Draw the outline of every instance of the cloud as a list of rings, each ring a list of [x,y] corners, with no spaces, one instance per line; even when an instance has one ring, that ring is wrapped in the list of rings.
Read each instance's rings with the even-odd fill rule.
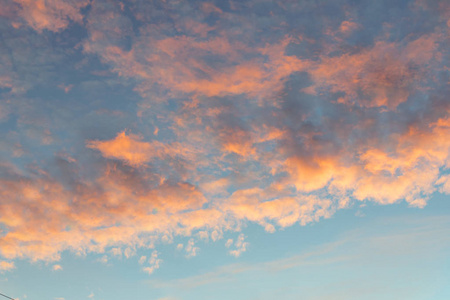
[[[228,239],[226,243],[225,244],[225,245],[228,249],[233,243],[233,239]]]
[[[55,264],[54,266],[53,264],[53,268],[52,266],[53,271],[58,271],[63,269],[61,265]]]
[[[390,109],[394,109],[400,104],[407,101],[412,94],[417,93],[428,78],[428,70],[437,68],[440,63],[440,54],[437,43],[441,38],[438,32],[420,37],[415,40],[399,43],[391,43],[384,41],[377,41],[372,48],[363,49],[353,54],[346,53],[342,55],[333,57],[321,56],[321,62],[313,67],[309,72],[315,84],[305,89],[314,93],[321,91],[326,91],[334,93],[342,92],[345,94],[336,101],[340,103],[370,107],[377,107],[384,106]]]
[[[350,21],[343,21],[340,26],[339,29],[339,31],[345,34],[347,34],[359,28],[359,26],[357,23]]]
[[[117,135],[115,139],[108,141],[87,141],[87,147],[99,150],[105,158],[115,158],[124,160],[132,165],[139,165],[149,161],[154,149],[150,143],[141,142],[139,137],[134,135],[127,136],[125,132],[122,132]]]
[[[147,259],[147,257],[145,256],[141,256],[139,260],[139,264],[143,264]]]
[[[445,192],[445,176],[440,176],[440,168],[446,168],[449,164],[448,150],[450,146],[446,138],[449,134],[448,117],[443,117],[423,129],[412,125],[403,135],[394,134],[385,147],[373,146],[356,147],[357,161],[347,160],[355,156],[355,152],[346,152],[345,148],[321,162],[320,151],[316,153],[318,159],[312,160],[296,155],[284,160],[279,157],[271,162],[279,176],[272,178],[265,188],[243,188],[235,190],[220,201],[212,202],[194,185],[186,183],[161,182],[159,176],[153,177],[150,170],[138,171],[129,166],[117,164],[108,165],[95,181],[78,181],[73,189],[46,175],[26,177],[15,171],[4,167],[0,194],[2,198],[14,200],[0,203],[0,220],[8,229],[0,241],[0,249],[2,256],[8,259],[27,258],[34,260],[59,260],[61,251],[70,250],[77,253],[100,252],[108,248],[115,253],[128,253],[128,257],[133,255],[134,249],[152,244],[154,239],[160,239],[164,236],[179,235],[189,236],[198,231],[211,232],[217,238],[223,230],[238,228],[240,223],[247,221],[258,223],[272,233],[276,226],[285,227],[298,223],[303,225],[331,216],[340,205],[341,199],[347,197],[362,201],[370,200],[383,204],[393,203],[404,199],[412,206],[423,207],[432,193],[440,188]],[[192,257],[198,252],[192,241],[185,247]],[[307,193],[313,192],[327,188],[327,197]],[[287,152],[281,148],[280,155]],[[260,164],[266,158],[260,157]]]
[[[118,135],[112,140],[100,141],[87,141],[86,146],[93,149],[99,150],[105,158],[116,159],[122,160],[135,167],[144,165],[149,162],[156,159],[171,159],[182,158],[191,160],[195,154],[195,149],[185,147],[185,145],[178,143],[165,144],[158,141],[144,142],[140,136],[131,134],[127,135],[125,131],[116,134]]]
[[[145,267],[144,266],[143,271],[149,274],[152,274],[155,270],[159,268],[161,263],[162,263],[162,260],[158,258],[158,252],[155,250],[154,250],[151,255],[151,256],[148,261],[148,264],[151,266]]]
[[[108,262],[108,257],[106,255],[102,256],[102,257],[98,259],[98,261],[104,264],[107,264]]]
[[[186,257],[195,257],[197,254],[199,250],[199,248],[197,247],[195,247],[194,239],[191,238],[188,242],[185,248],[186,253]]]
[[[297,224],[304,225],[332,216],[335,211],[365,200],[387,205],[405,200],[412,207],[425,207],[433,192],[448,193],[449,148],[448,55],[448,18],[434,5],[421,2],[398,11],[399,16],[383,15],[377,20],[366,18],[364,3],[356,5],[354,14],[343,10],[336,14],[334,6],[327,3],[320,15],[307,3],[265,3],[272,13],[270,18],[252,10],[260,4],[232,4],[218,7],[211,3],[186,2],[181,7],[168,0],[157,5],[147,1],[126,2],[126,14],[120,5],[98,1],[89,2],[83,1],[17,1],[0,13],[7,16],[8,22],[0,58],[5,71],[0,76],[0,120],[5,128],[5,139],[0,142],[0,198],[8,200],[0,202],[0,254],[5,262],[16,259],[59,261],[64,250],[78,254],[101,253],[100,261],[107,262],[109,255],[130,258],[141,248],[152,249],[158,242],[171,242],[180,236],[189,241],[176,247],[193,257],[199,253],[193,238],[220,240],[225,232],[238,232],[249,222],[260,224],[268,233]],[[225,243],[233,255],[238,256],[249,248],[243,236]],[[159,267],[158,252],[155,256],[145,269],[149,274]],[[35,30],[19,26],[20,17]],[[410,24],[413,19],[418,24],[428,24],[419,30]],[[80,26],[74,34],[68,29],[73,22]]]
[[[445,176],[441,176],[436,183],[439,185],[443,185],[440,187],[440,191],[446,194],[450,194],[450,175],[443,175]]]
[[[84,50],[88,53],[97,53],[104,62],[113,65],[113,71],[124,77],[139,79],[140,83],[136,89],[145,99],[150,93],[151,88],[156,84],[160,85],[171,95],[197,94],[209,97],[246,94],[250,96],[263,97],[281,89],[284,81],[291,73],[305,69],[307,64],[294,56],[285,56],[284,49],[293,39],[287,37],[278,44],[264,46],[260,48],[252,48],[224,32],[203,39],[205,32],[196,32],[182,35],[154,38],[154,29],[150,27],[148,31],[142,30],[140,38],[135,41],[132,49],[128,51],[117,45],[105,40],[109,36],[93,34],[88,42],[84,43]],[[217,64],[211,65],[211,56],[216,57]],[[93,24],[97,24],[99,20],[92,20]],[[112,17],[119,21],[119,16]]]
[[[244,234],[241,233],[238,237],[234,245],[237,248],[229,251],[229,254],[233,256],[238,257],[244,252],[246,251],[248,246],[249,246],[249,243],[244,241],[245,237],[244,238]],[[228,248],[227,244],[228,246],[228,241],[226,245]]]
[[[21,8],[20,13],[21,17],[26,21],[28,25],[37,31],[40,32],[45,29],[56,32],[63,30],[68,27],[68,26],[71,21],[81,23],[83,17],[80,10],[89,4],[89,1],[65,0],[14,0],[15,3],[19,4]]]
[[[0,261],[0,271],[9,271],[15,268],[15,266],[14,262],[2,261],[4,260]]]

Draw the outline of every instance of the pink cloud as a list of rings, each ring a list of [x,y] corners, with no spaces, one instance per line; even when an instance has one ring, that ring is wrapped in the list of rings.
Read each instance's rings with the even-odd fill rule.
[[[39,32],[45,29],[56,32],[63,30],[69,25],[70,21],[77,22],[81,22],[82,20],[81,8],[82,8],[89,4],[89,1],[85,0],[80,1],[74,0],[65,1],[61,0],[13,0],[20,5],[21,9],[19,13],[26,22],[34,29]]]
[[[394,109],[400,104],[406,101],[410,95],[419,90],[422,82],[427,78],[426,74],[431,64],[437,67],[440,55],[436,44],[440,37],[438,33],[434,33],[403,44],[380,41],[376,42],[372,48],[364,49],[354,54],[345,54],[334,57],[322,56],[319,64],[315,65],[309,71],[314,81],[314,85],[304,90],[310,93],[320,93],[321,91],[344,92],[344,96],[337,100],[341,103],[356,104],[367,107],[376,107],[385,106],[389,109]]]
[[[325,141],[324,132],[309,133],[307,129],[294,127],[290,122],[303,122],[303,115],[289,121],[281,101],[289,76],[298,72],[307,72],[313,84],[302,91],[320,96],[341,92],[338,102],[347,110],[385,107],[392,112],[416,92],[421,90],[429,72],[440,63],[438,43],[443,37],[438,31],[414,39],[395,42],[380,39],[371,46],[330,56],[332,46],[314,61],[285,54],[289,44],[306,42],[296,37],[283,37],[277,42],[253,45],[218,27],[192,20],[184,20],[174,26],[184,34],[166,36],[152,26],[141,28],[141,35],[134,37],[130,49],[124,49],[117,41],[127,34],[126,26],[120,27],[120,15],[108,11],[100,21],[95,7],[88,25],[89,39],[82,44],[85,53],[96,54],[120,76],[138,81],[137,91],[146,99],[139,105],[142,110],[156,109],[156,119],[165,121],[164,126],[151,124],[153,133],[151,138],[122,131],[111,139],[86,141],[86,147],[103,157],[93,178],[77,180],[70,186],[40,169],[26,178],[18,169],[0,180],[0,198],[9,200],[0,202],[0,223],[6,227],[0,240],[0,254],[7,259],[58,260],[62,251],[68,250],[81,255],[90,252],[132,257],[138,248],[152,248],[157,241],[171,242],[176,235],[189,237],[187,244],[179,246],[190,256],[197,255],[196,238],[219,240],[225,231],[239,231],[245,222],[255,222],[270,232],[296,224],[304,225],[331,216],[337,209],[349,206],[352,199],[387,204],[404,200],[412,206],[423,207],[434,190],[449,193],[448,176],[441,176],[440,169],[450,168],[449,118],[441,118],[427,128],[411,125],[408,130],[387,134],[381,143],[376,134],[360,142],[333,147],[333,142]],[[20,1],[23,17],[34,30],[62,31],[71,21],[82,22],[80,9],[88,2]],[[329,125],[332,137],[344,141],[351,140],[352,130],[331,119]],[[180,109],[175,112],[157,111],[158,106],[168,97],[180,97]],[[153,273],[162,262],[154,250],[148,262],[144,255],[140,260],[146,273]],[[231,255],[238,256],[249,246],[241,234],[235,242],[227,242]],[[225,106],[214,98],[245,95],[245,105]],[[338,30],[346,34],[357,28],[357,23],[343,21]],[[226,13],[206,2],[202,7],[203,13]],[[362,118],[355,126],[367,133],[371,120]],[[0,86],[11,87],[12,78],[0,78]],[[175,141],[164,141],[165,131],[171,131]],[[259,120],[246,121],[260,111],[264,114]],[[49,130],[41,143],[48,144],[52,142]],[[13,263],[0,262],[2,269],[13,268]],[[97,114],[121,114],[113,111],[98,110]],[[79,164],[81,160],[66,157],[68,163]],[[68,93],[71,89],[63,84],[62,89]],[[154,91],[155,86],[162,90],[161,95]]]
[[[154,148],[151,143],[142,142],[138,136],[132,135],[127,136],[125,132],[122,132],[117,135],[115,139],[108,141],[87,141],[87,147],[99,150],[105,158],[113,158],[120,159],[124,160],[132,165],[140,165],[149,161],[154,152]]]
[[[439,176],[439,168],[450,165],[449,154],[450,145],[446,137],[450,135],[447,117],[430,125],[426,132],[413,128],[402,136],[393,136],[396,146],[391,153],[382,148],[367,147],[359,149],[359,160],[352,165],[344,165],[341,159],[354,153],[341,152],[329,157],[319,155],[311,161],[296,157],[278,161],[281,165],[280,172],[286,168],[288,176],[266,188],[238,189],[223,201],[212,204],[196,186],[185,183],[160,182],[156,177],[152,183],[141,183],[119,168],[112,166],[93,183],[81,185],[71,191],[50,178],[11,180],[2,179],[0,193],[1,199],[12,199],[0,204],[0,222],[9,229],[0,240],[0,251],[2,256],[8,259],[20,258],[30,258],[34,260],[58,260],[61,251],[70,250],[76,253],[102,252],[109,247],[119,247],[122,252],[137,247],[149,247],[154,241],[143,236],[154,236],[159,240],[164,235],[181,235],[190,236],[198,230],[209,232],[229,230],[246,221],[256,222],[272,233],[274,226],[287,227],[296,223],[305,224],[331,216],[338,206],[333,199],[348,194],[359,200],[370,200],[384,204],[391,203],[404,199],[413,206],[424,207],[428,195],[441,186],[446,191],[446,180]],[[213,191],[228,186],[227,180],[203,184],[204,189]],[[324,188],[328,190],[328,198],[302,194]],[[298,190],[294,195],[288,191],[292,185]],[[243,243],[233,251],[245,248]],[[209,202],[210,208],[202,207]],[[139,144],[137,148],[147,150]]]

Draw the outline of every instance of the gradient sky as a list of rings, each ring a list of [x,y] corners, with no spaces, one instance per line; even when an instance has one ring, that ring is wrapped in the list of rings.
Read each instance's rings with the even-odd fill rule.
[[[323,0],[218,0],[214,1],[150,0],[2,0],[0,7],[0,292],[21,300],[122,300],[275,299],[340,300],[373,299],[450,300],[450,41],[450,3],[445,0]]]

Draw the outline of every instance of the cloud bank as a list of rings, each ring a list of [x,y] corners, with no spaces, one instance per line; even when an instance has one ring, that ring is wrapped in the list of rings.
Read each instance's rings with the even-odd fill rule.
[[[297,224],[303,225],[330,217],[336,211],[365,200],[387,205],[405,200],[410,206],[424,208],[433,192],[449,193],[450,144],[449,57],[449,9],[445,2],[403,1],[390,10],[391,3],[384,2],[377,8],[367,1],[352,5],[343,0],[321,5],[308,1],[181,2],[177,1],[52,1],[8,1],[0,29],[8,32],[0,58],[5,63],[0,74],[0,119],[2,131],[0,175],[0,254],[2,271],[14,268],[14,259],[59,260],[65,250],[79,254],[120,252],[131,258],[138,247],[154,248],[156,243],[171,243],[176,236],[190,237],[185,247],[186,256],[197,256],[196,238],[219,241],[225,231],[239,231],[249,222],[260,224],[268,232]],[[234,242],[227,243],[230,255],[238,257],[248,249],[242,233]],[[150,273],[159,268],[162,261],[155,250],[148,261],[142,260],[144,271]],[[31,61],[23,46],[37,58]]]

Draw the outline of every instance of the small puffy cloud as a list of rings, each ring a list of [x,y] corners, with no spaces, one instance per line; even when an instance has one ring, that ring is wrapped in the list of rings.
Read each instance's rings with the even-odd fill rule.
[[[145,256],[141,256],[138,262],[140,263],[138,264],[143,264],[147,259],[147,257]]]
[[[228,239],[225,244],[225,245],[228,249],[233,243],[233,239]]]
[[[241,233],[238,237],[234,245],[237,248],[232,250],[231,251],[230,249],[229,254],[233,256],[238,257],[244,252],[246,251],[249,244],[249,243],[244,241],[245,239],[244,234]]]
[[[348,20],[344,21],[343,21],[339,27],[339,31],[343,33],[347,34],[359,28],[359,26],[357,23],[350,21],[346,21]]]
[[[136,254],[136,250],[129,247],[127,247],[124,252],[124,256],[127,258],[129,258],[135,255]]]
[[[152,274],[155,270],[159,268],[161,263],[162,263],[162,260],[158,258],[158,252],[155,250],[154,250],[151,255],[151,256],[148,261],[148,264],[151,266],[145,267],[144,266],[143,271],[149,274]]]
[[[191,238],[188,242],[185,248],[186,253],[186,257],[195,257],[197,254],[199,250],[199,248],[197,247],[195,247],[194,239]]]
[[[102,256],[102,257],[98,259],[98,261],[104,264],[107,264],[108,262],[108,257],[106,255]]]
[[[63,269],[61,265],[57,264],[55,264],[55,266],[54,264],[52,268],[53,270],[54,271],[62,270]]]
[[[15,268],[15,266],[14,262],[2,261],[0,261],[0,271],[9,271]]]
[[[438,179],[437,184],[440,185],[440,190],[441,192],[446,194],[450,194],[450,175],[443,175]]]
[[[222,231],[218,230],[213,230],[211,233],[211,238],[214,242],[217,241],[223,237],[223,235]]]
[[[264,226],[265,231],[270,233],[274,233],[276,230],[274,226],[271,224],[269,223]]]
[[[209,237],[209,235],[207,231],[199,231],[197,234],[200,239],[203,240],[208,241]]]
[[[122,249],[120,248],[112,248],[110,251],[111,254],[115,256],[120,257],[122,256]]]

